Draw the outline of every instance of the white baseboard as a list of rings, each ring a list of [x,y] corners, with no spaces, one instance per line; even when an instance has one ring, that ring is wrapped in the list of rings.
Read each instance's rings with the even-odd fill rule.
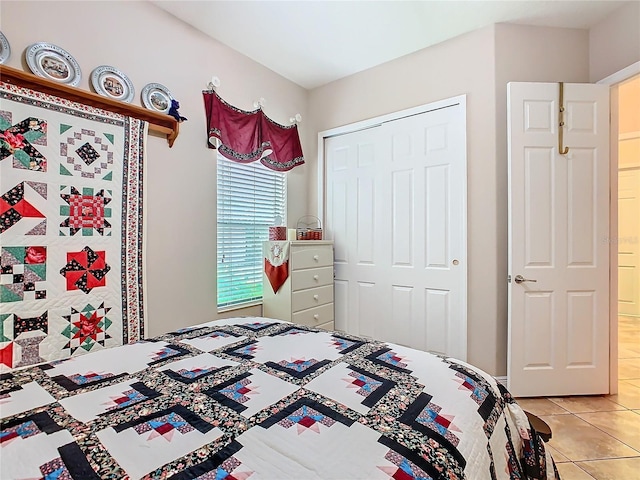
[[[507,376],[497,376],[495,377],[494,377],[498,383],[502,384],[506,389],[507,385]]]

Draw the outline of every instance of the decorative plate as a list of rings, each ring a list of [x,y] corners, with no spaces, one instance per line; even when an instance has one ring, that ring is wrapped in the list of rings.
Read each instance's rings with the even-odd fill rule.
[[[8,41],[4,34],[3,35],[1,31],[0,34],[0,64],[2,64],[6,62],[10,56],[11,52],[10,46]]]
[[[101,95],[114,99],[130,103],[134,96],[134,88],[129,78],[123,73],[111,66],[102,65],[94,69],[91,74],[91,83],[96,92]]]
[[[164,85],[157,83],[149,83],[142,88],[141,95],[141,99],[144,106],[149,109],[162,113],[168,113],[171,107],[171,102],[173,98],[169,90]]]
[[[36,43],[29,46],[25,51],[26,62],[33,73],[39,76],[72,86],[76,86],[80,82],[81,76],[81,72],[80,67],[76,60],[66,51],[58,46],[46,43]]]

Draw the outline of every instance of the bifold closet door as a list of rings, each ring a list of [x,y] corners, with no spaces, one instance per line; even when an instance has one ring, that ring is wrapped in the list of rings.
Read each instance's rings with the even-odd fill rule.
[[[465,121],[464,109],[458,104],[448,107],[383,123],[378,126],[325,139],[326,197],[326,230],[335,245],[335,301],[336,329],[466,359],[466,170]]]

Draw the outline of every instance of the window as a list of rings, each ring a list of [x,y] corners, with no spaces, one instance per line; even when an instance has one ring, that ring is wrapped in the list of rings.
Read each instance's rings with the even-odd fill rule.
[[[226,309],[256,302],[262,299],[262,277],[263,267],[262,242],[268,240],[268,226],[274,225],[274,219],[279,215],[285,225],[286,203],[286,174],[268,169],[259,162],[245,164],[234,162],[218,154],[217,162],[217,309]]]

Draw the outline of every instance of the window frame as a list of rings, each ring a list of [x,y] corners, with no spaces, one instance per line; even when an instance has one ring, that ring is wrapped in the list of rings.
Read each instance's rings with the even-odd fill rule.
[[[278,214],[282,219],[282,224],[286,226],[287,194],[287,176],[285,172],[280,172],[269,169],[259,162],[243,163],[232,161],[217,152],[216,188],[216,304],[218,313],[262,304],[262,275],[264,262],[262,252],[262,243],[268,240],[268,226],[272,226]],[[239,277],[243,277],[240,292],[237,293]],[[223,272],[225,258],[229,266],[227,273]],[[249,255],[247,261],[243,262],[240,257]],[[269,180],[264,184],[257,184],[261,180]]]

